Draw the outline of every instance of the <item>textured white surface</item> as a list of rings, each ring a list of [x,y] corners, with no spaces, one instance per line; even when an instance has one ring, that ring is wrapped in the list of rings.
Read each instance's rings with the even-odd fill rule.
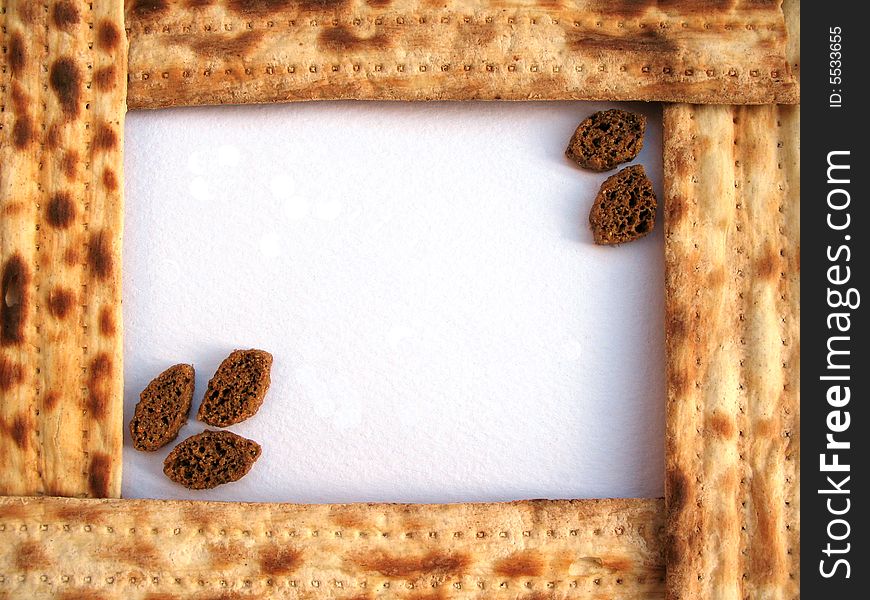
[[[234,348],[258,347],[273,352],[272,387],[258,415],[229,429],[263,444],[263,456],[244,480],[206,492],[190,492],[164,478],[161,462],[173,445],[155,453],[134,452],[126,432],[123,493],[127,497],[314,502],[377,501],[442,502],[507,499],[662,495],[664,422],[663,247],[661,224],[644,240],[616,248],[595,247],[585,220],[598,187],[608,175],[582,171],[563,157],[564,146],[580,120],[610,103],[311,103],[291,105],[203,108],[130,113],[126,130],[127,197],[124,262],[125,418],[128,422],[140,391],[152,377],[175,362],[192,362],[197,370],[193,415],[217,364]],[[660,108],[656,105],[632,105],[650,117],[641,161],[661,191]],[[177,441],[204,429],[192,416]]]

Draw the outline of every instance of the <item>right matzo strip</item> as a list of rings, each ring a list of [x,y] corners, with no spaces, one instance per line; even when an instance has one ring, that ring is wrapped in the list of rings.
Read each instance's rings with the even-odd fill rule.
[[[0,542],[7,551],[0,553],[0,595],[42,597],[60,593],[107,599],[170,598],[445,598],[560,599],[565,598],[641,600],[663,598],[662,500],[532,501],[498,504],[407,505],[385,504],[327,505],[260,504],[139,500],[93,500],[2,498],[0,502]]]
[[[279,102],[321,99],[433,100],[508,99],[650,100],[732,104],[797,102],[798,90],[785,59],[786,33],[779,3],[748,0],[726,3],[702,0],[664,3],[628,1],[568,0],[452,0],[436,3],[425,0],[228,0],[180,3],[163,0],[127,0],[127,24],[131,43],[129,97],[131,109],[182,105]]]
[[[791,600],[799,596],[799,351],[799,273],[800,239],[799,200],[799,107],[706,107],[677,105],[664,108],[664,135],[668,390],[666,449],[668,524],[668,597],[672,599],[717,598],[722,600],[752,598]]]
[[[0,493],[28,495],[115,496],[120,495],[122,386],[120,320],[120,263],[122,171],[121,146],[126,83],[126,43],[123,26],[123,6],[120,0],[96,2],[1,0],[3,67],[0,185],[0,239],[3,285],[0,307],[3,329],[0,361]]]

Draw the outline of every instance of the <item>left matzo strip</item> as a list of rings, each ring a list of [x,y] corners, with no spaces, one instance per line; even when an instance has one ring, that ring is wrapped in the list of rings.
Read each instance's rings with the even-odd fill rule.
[[[120,494],[122,431],[122,375],[120,257],[122,226],[122,141],[126,91],[126,42],[121,1],[92,2],[57,0],[43,4],[20,0],[0,0],[3,23],[2,126],[2,162],[0,166],[0,248],[3,273],[2,314],[3,332],[0,350],[0,494],[114,497]]]

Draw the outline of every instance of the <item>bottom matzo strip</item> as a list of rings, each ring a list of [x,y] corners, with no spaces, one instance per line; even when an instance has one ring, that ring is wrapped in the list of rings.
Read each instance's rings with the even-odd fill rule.
[[[0,598],[39,597],[67,593],[74,597],[125,598],[421,598],[593,598],[650,599],[663,597],[663,504],[661,500],[528,501],[499,504],[407,505],[389,504],[311,505],[139,500],[87,500],[52,498],[1,498],[0,511]]]

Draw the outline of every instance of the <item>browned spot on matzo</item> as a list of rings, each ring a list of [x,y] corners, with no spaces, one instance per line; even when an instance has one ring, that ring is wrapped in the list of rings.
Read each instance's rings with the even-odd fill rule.
[[[91,234],[88,246],[88,265],[90,269],[98,279],[105,280],[111,276],[114,266],[114,260],[111,245],[111,237],[108,232],[103,231],[99,231]]]
[[[52,89],[56,95],[63,111],[68,117],[73,118],[77,117],[80,111],[80,99],[82,91],[81,73],[77,64],[71,57],[60,57],[51,66],[49,81]]]
[[[30,444],[30,437],[34,432],[33,420],[31,416],[20,413],[13,418],[9,428],[11,437],[19,449],[23,451],[27,450]]]
[[[242,32],[233,36],[219,39],[199,38],[182,35],[174,38],[174,43],[187,45],[205,57],[224,57],[228,56],[245,57],[263,38],[266,33],[262,30],[251,30]]]
[[[463,554],[444,554],[436,552],[429,552],[423,555],[414,556],[410,555],[392,555],[385,552],[379,552],[370,554],[358,556],[350,561],[364,571],[378,573],[386,577],[410,579],[426,576],[443,575],[458,575],[464,572],[470,563],[469,557]]]
[[[15,562],[18,569],[25,571],[29,571],[40,570],[50,566],[49,560],[40,544],[34,541],[27,541],[21,543],[15,551]]]
[[[113,192],[118,189],[118,180],[116,175],[114,171],[108,167],[104,169],[102,176],[102,181],[104,186],[108,191]]]
[[[7,346],[20,344],[24,339],[24,326],[29,310],[29,287],[31,275],[29,269],[20,256],[14,255],[7,259],[2,269],[2,284],[0,284],[0,345]]]
[[[52,11],[52,20],[55,26],[62,29],[67,29],[74,25],[78,24],[80,20],[80,16],[77,7],[71,2],[67,0],[62,0],[54,4]]]
[[[13,144],[17,149],[22,150],[26,148],[34,139],[35,134],[31,117],[25,114],[18,118],[13,126],[13,132],[12,136],[13,140]]]
[[[100,310],[99,322],[100,334],[105,337],[110,337],[116,334],[116,326],[112,308],[103,305]]]
[[[169,7],[166,0],[131,0],[130,3],[131,4],[130,9],[131,13],[137,16],[149,17],[158,16],[166,11]]]
[[[0,356],[0,391],[8,391],[22,382],[24,378],[24,372],[22,366],[18,363],[4,356]]]
[[[539,551],[531,550],[517,552],[507,557],[496,562],[493,567],[493,572],[498,576],[511,578],[524,577],[536,577],[542,574],[544,567],[542,556]]]
[[[112,465],[112,458],[108,455],[102,452],[95,452],[91,458],[88,473],[88,483],[90,492],[92,497],[99,498],[107,497],[109,493],[109,482],[111,475]]]
[[[296,6],[300,9],[309,11],[314,10],[326,9],[341,6],[347,0],[227,0],[227,7],[232,11],[243,15],[260,14],[266,14],[289,8]]]
[[[54,150],[60,146],[61,136],[61,126],[57,123],[52,123],[48,128],[45,137],[45,147],[50,150]]]
[[[14,32],[11,37],[8,49],[8,60],[13,76],[22,71],[27,63],[27,55],[26,48],[21,35],[19,32]]]
[[[714,414],[708,419],[707,426],[708,430],[716,436],[723,438],[730,438],[734,436],[736,432],[736,428],[732,419],[722,414]]]
[[[110,379],[112,375],[113,365],[112,359],[107,353],[100,353],[90,362],[87,382],[88,394],[88,399],[87,406],[92,418],[99,420],[104,417],[111,399],[108,395],[110,387]]]
[[[73,266],[79,263],[80,257],[77,248],[70,246],[64,253],[64,263],[68,266]]]
[[[47,392],[44,398],[43,405],[46,410],[50,411],[54,409],[58,404],[61,398],[59,393],[53,390],[48,392]]]
[[[259,564],[264,574],[276,576],[288,575],[294,572],[302,563],[302,552],[294,548],[283,546],[276,546],[272,545],[262,549],[259,558]]]
[[[49,312],[55,317],[59,319],[65,319],[71,310],[74,302],[74,297],[72,292],[66,288],[56,287],[49,292],[48,303]]]
[[[365,37],[354,34],[349,28],[340,25],[335,27],[324,29],[319,38],[319,43],[326,49],[337,51],[353,51],[371,49],[383,49],[390,45],[390,38],[383,32],[376,33],[375,35]]]
[[[71,149],[65,152],[62,160],[61,167],[64,174],[68,179],[73,179],[76,177],[79,158],[79,154],[77,150]]]
[[[117,133],[111,125],[101,122],[96,125],[93,140],[93,148],[97,151],[103,151],[112,150],[118,147],[119,142]]]
[[[117,72],[114,65],[108,65],[97,70],[94,74],[94,83],[98,90],[105,91],[109,90],[116,84]]]
[[[99,47],[104,50],[109,51],[116,49],[121,39],[121,33],[116,25],[112,22],[107,20],[102,20],[98,27],[97,34],[97,39]]]
[[[67,229],[73,222],[76,215],[76,210],[72,198],[68,192],[58,192],[52,196],[48,203],[46,210],[46,222],[53,227],[61,229]]]

